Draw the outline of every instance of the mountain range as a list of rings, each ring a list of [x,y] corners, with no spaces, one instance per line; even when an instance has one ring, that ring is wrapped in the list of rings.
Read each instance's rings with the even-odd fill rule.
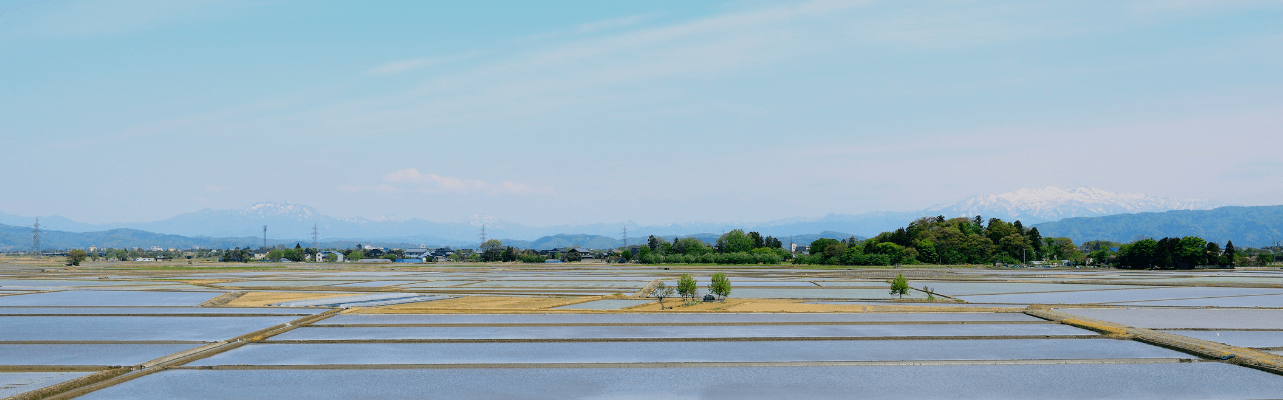
[[[544,227],[533,227],[488,216],[476,215],[462,221],[436,222],[417,218],[401,219],[390,217],[366,218],[337,218],[326,215],[313,207],[287,202],[262,202],[240,210],[201,210],[154,222],[96,224],[83,223],[57,216],[39,217],[44,229],[68,232],[96,232],[125,229],[188,237],[258,239],[260,244],[265,224],[269,240],[310,241],[314,225],[323,241],[372,241],[460,246],[478,243],[483,225],[488,237],[522,241],[532,241],[561,234],[581,234],[618,238],[625,224],[631,236],[681,236],[705,233],[718,233],[734,229],[747,229],[778,237],[812,234],[825,231],[866,237],[897,228],[918,217],[940,215],[955,217],[979,215],[1007,220],[1021,220],[1027,225],[1078,217],[1094,217],[1126,213],[1211,209],[1219,204],[1204,200],[1179,200],[1137,194],[1119,193],[1085,187],[1066,189],[1050,187],[1018,190],[994,195],[977,196],[916,211],[900,212],[889,211],[858,214],[830,214],[816,218],[792,218],[763,222],[737,222],[715,221],[644,225],[628,222],[559,225]],[[35,218],[0,213],[0,224],[29,227]]]
[[[1088,240],[1107,240],[1125,243],[1141,238],[1153,238],[1195,236],[1224,245],[1227,240],[1233,240],[1236,245],[1255,247],[1270,246],[1283,239],[1283,206],[1264,206],[1252,207],[1229,206],[1208,210],[1179,210],[1156,213],[1151,212],[1086,218],[1070,218],[1036,225],[1043,237],[1068,237],[1079,243]]]

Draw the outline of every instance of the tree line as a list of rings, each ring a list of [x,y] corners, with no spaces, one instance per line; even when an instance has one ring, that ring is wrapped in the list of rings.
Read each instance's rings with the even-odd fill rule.
[[[973,218],[958,218],[948,219],[943,216],[920,218],[895,231],[885,232],[866,240],[858,240],[853,237],[845,240],[821,239],[812,242],[807,255],[795,256],[794,264],[863,265],[942,264],[1023,263],[1036,260],[1055,259],[1075,255],[1078,251],[1069,238],[1043,238],[1036,227],[1026,229],[1019,220],[1011,223],[992,217],[987,223],[978,215]]]
[[[636,260],[645,264],[732,264],[743,265],[762,264],[771,265],[778,264],[791,256],[790,252],[782,248],[782,243],[779,239],[769,236],[764,236],[757,232],[746,232],[741,229],[735,229],[720,236],[711,246],[700,240],[692,237],[674,238],[671,243],[652,235],[648,237],[647,245],[638,247],[637,255],[633,255],[631,249],[621,249],[620,257],[626,260]]]

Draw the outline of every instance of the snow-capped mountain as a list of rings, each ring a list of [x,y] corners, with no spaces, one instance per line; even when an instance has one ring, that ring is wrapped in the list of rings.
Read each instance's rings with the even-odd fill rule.
[[[1024,189],[998,194],[978,196],[947,204],[934,206],[923,211],[928,214],[938,214],[950,217],[980,215],[984,217],[995,217],[1007,220],[1019,219],[1027,223],[1037,223],[1075,217],[1089,217],[1146,212],[1158,212],[1176,210],[1207,210],[1223,205],[1200,199],[1172,199],[1132,193],[1118,193],[1086,187],[1064,189],[1052,186],[1042,188]]]

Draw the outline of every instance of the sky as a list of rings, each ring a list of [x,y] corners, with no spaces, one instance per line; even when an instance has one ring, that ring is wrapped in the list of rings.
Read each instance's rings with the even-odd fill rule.
[[[110,1],[0,0],[0,170],[0,212],[21,215],[59,215],[89,223],[153,221],[201,209],[237,209],[262,201],[291,201],[337,217],[393,216],[451,222],[479,214],[535,226],[630,220],[645,224],[713,220],[744,221],[919,209],[976,195],[1047,186],[1078,187],[1249,205],[1283,203],[1283,1],[665,1],[350,1],[128,0]]]

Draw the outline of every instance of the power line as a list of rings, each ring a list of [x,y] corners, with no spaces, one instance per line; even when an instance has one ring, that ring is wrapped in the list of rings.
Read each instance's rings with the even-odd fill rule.
[[[622,237],[623,245],[626,249],[628,246],[628,234],[627,232],[626,221],[623,225],[622,232]]]
[[[318,239],[319,233],[317,225],[314,222],[314,225],[312,235],[312,248],[315,249],[319,249],[318,244]]]
[[[263,248],[266,249],[267,247],[267,225],[263,225]]]
[[[486,232],[485,230],[485,226],[484,223],[481,227],[480,233],[481,243],[484,244],[487,240]]]

